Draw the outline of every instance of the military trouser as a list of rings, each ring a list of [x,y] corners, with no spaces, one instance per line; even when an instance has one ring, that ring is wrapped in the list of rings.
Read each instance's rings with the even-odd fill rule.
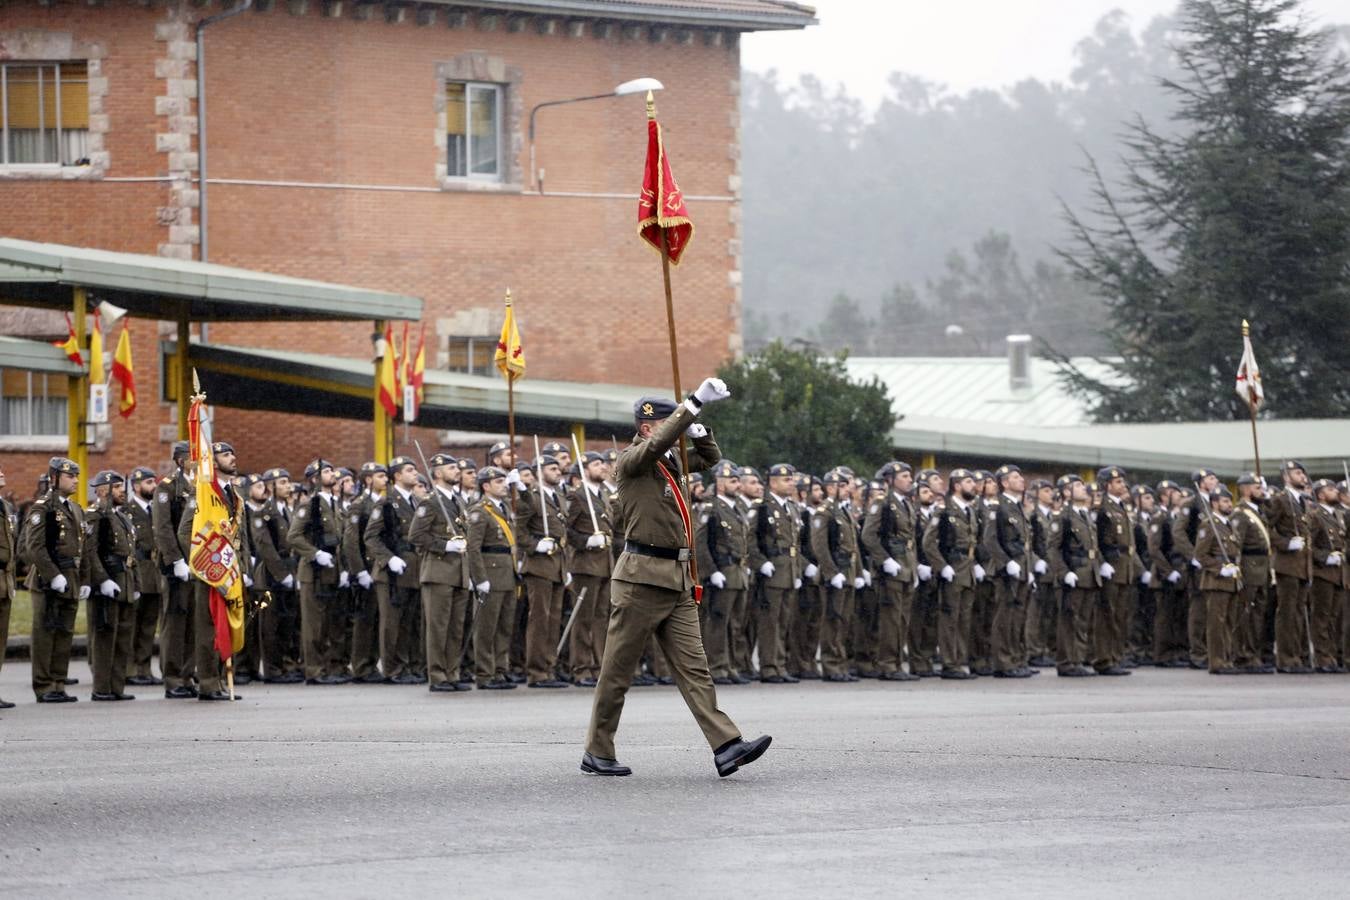
[[[792,637],[789,646],[788,668],[790,673],[799,677],[811,677],[820,675],[817,659],[820,643],[823,611],[822,602],[823,588],[814,582],[805,581],[797,593],[797,611],[793,618]]]
[[[1207,624],[1206,631],[1208,668],[1210,672],[1233,668],[1235,664],[1234,656],[1240,616],[1241,596],[1235,592],[1211,590],[1203,592],[1207,613]]]
[[[1136,586],[1131,583],[1123,584],[1109,581],[1103,584],[1098,594],[1098,600],[1095,614],[1093,618],[1092,643],[1093,667],[1100,671],[1121,666],[1125,659],[1128,630]]]
[[[47,692],[64,692],[79,601],[65,598],[54,592],[34,589],[31,593],[33,605],[31,648],[32,667],[31,678],[34,694],[38,697]],[[63,573],[71,585],[76,584],[74,571]]]
[[[561,635],[564,586],[562,582],[527,574],[525,578],[526,595],[528,600],[528,619],[526,633],[525,667],[528,681],[532,683],[554,680],[558,645]]]
[[[198,689],[201,695],[225,690],[224,670],[225,666],[215,645],[216,634],[210,608],[210,589],[208,585],[194,578],[190,583],[193,605],[192,628],[196,676],[198,680]]]
[[[934,660],[938,653],[939,635],[939,586],[931,577],[927,582],[921,581],[915,591],[908,638],[910,674],[926,674],[934,672]]]
[[[596,757],[611,759],[616,757],[614,741],[633,671],[650,637],[655,637],[670,664],[678,689],[713,750],[741,736],[738,728],[717,705],[716,694],[702,646],[696,606],[689,592],[619,581],[612,582],[611,612],[604,654],[586,741],[586,750]]]
[[[990,577],[986,576],[985,580],[975,585],[970,616],[970,627],[968,633],[968,658],[952,661],[958,666],[968,662],[972,671],[987,673],[993,670],[992,647],[993,620],[996,607],[994,595],[995,588]],[[944,662],[947,657],[944,651]]]
[[[463,650],[465,613],[469,603],[469,592],[466,588],[439,583],[422,583],[420,592],[426,633],[426,654],[428,679],[431,685],[448,682],[453,683],[459,680],[461,659]]]
[[[905,657],[905,646],[909,636],[914,594],[913,575],[906,570],[898,577],[882,576],[875,587],[879,598],[878,622],[877,663],[882,674],[891,674],[902,670]]]
[[[713,678],[731,677],[731,668],[729,645],[729,613],[737,601],[737,595],[744,594],[743,590],[718,589],[710,586],[705,588],[703,600],[699,608],[699,621],[705,655]]]
[[[580,608],[575,613],[569,639],[569,657],[572,675],[576,680],[597,679],[604,651],[610,608],[611,579],[607,576],[574,575],[572,586]],[[724,666],[728,665],[726,654],[727,625],[723,598],[734,592],[722,591],[716,601],[723,611],[720,621],[722,639],[721,652]],[[705,599],[704,608],[710,603]]]
[[[317,581],[307,581],[300,584],[301,642],[305,679],[309,680],[345,673],[347,660],[341,653],[342,633],[345,629],[346,611],[339,602],[336,584]]]
[[[1029,586],[1024,577],[1013,577],[1006,575],[999,575],[994,578],[995,608],[991,632],[991,654],[996,671],[1008,672],[1024,667],[1027,661],[1025,642],[1027,611],[1027,590]]]
[[[522,586],[516,590],[515,619],[513,620],[509,645],[509,671],[516,675],[526,675],[526,637],[528,630],[529,607],[528,596]]]
[[[853,619],[849,632],[849,654],[852,668],[857,670],[860,675],[873,676],[879,674],[877,655],[879,620],[879,592],[877,588],[869,586],[854,590]]]
[[[262,611],[260,626],[261,630],[264,677],[275,678],[294,671],[298,668],[291,652],[291,638],[299,621],[299,600],[296,591],[278,587],[271,590],[272,598],[267,608]]]
[[[505,677],[510,669],[510,645],[516,617],[516,592],[514,584],[508,591],[491,591],[485,595],[479,594],[480,604],[475,614],[473,634],[475,679],[480,686],[498,677]]]
[[[352,585],[352,619],[350,663],[353,677],[359,679],[369,676],[377,671],[379,659],[379,607],[376,593],[373,588],[365,589]]]
[[[844,588],[836,589],[828,585],[822,586],[823,604],[821,631],[821,661],[823,674],[827,677],[849,674],[850,661],[847,642],[855,612],[855,594],[852,585],[847,583]]]
[[[1315,667],[1320,668],[1337,666],[1341,648],[1341,620],[1344,589],[1339,585],[1320,579],[1314,579],[1311,589],[1311,622]]]
[[[748,676],[753,675],[754,669],[752,661],[753,637],[751,606],[757,595],[756,576],[752,576],[749,585],[728,612],[728,647],[731,666],[734,671]]]
[[[1300,578],[1276,573],[1276,663],[1279,668],[1292,668],[1313,665],[1309,650],[1309,626],[1311,615],[1311,594],[1309,582]]]
[[[1203,593],[1200,589],[1198,576],[1193,576],[1187,592],[1188,600],[1188,616],[1187,625],[1189,656],[1192,666],[1204,669],[1207,665],[1207,604]]]
[[[134,609],[132,627],[132,645],[125,672],[127,676],[153,677],[152,663],[155,636],[162,610],[162,602],[160,593],[143,593],[134,602]],[[142,565],[150,565],[148,561]],[[161,658],[161,672],[163,667]]]
[[[1093,626],[1093,619],[1098,607],[1098,588],[1056,588],[1060,600],[1057,617],[1056,656],[1057,670],[1062,673],[1073,667],[1088,667],[1090,660],[1091,646],[1090,642]]]
[[[380,626],[379,631],[382,669],[386,680],[411,674],[413,664],[412,641],[412,627],[416,619],[416,607],[420,607],[420,596],[417,590],[378,581],[375,586],[379,610]]]
[[[646,661],[648,672],[651,676],[660,679],[672,678],[668,662],[654,633],[649,639],[645,653],[643,657]],[[641,675],[640,667],[636,672]]]
[[[959,586],[952,583],[942,583],[939,593],[939,640],[944,672],[960,671],[970,657],[970,647],[973,610],[977,593],[974,586]]]
[[[1269,587],[1255,578],[1248,581],[1245,577],[1239,594],[1240,600],[1237,612],[1237,621],[1234,631],[1235,640],[1233,654],[1234,664],[1240,667],[1253,667],[1262,665],[1264,654],[1271,651],[1264,639],[1265,626],[1269,604]]]
[[[774,588],[766,585],[762,588],[758,606],[755,611],[759,669],[760,678],[786,675],[787,661],[783,638],[782,622],[786,605],[795,602],[796,592],[790,588]]]
[[[426,677],[427,662],[425,654],[426,644],[425,623],[419,589],[411,598],[410,614],[403,617],[402,625],[404,630],[403,638],[408,648],[409,669],[412,673],[421,677]]]
[[[1165,663],[1189,660],[1187,629],[1188,605],[1186,592],[1181,582],[1175,585],[1167,583],[1165,579],[1157,592],[1154,621],[1153,656],[1155,663]]]
[[[1053,583],[1038,580],[1037,584],[1029,587],[1027,597],[1027,612],[1024,639],[1028,656],[1038,660],[1054,658],[1056,641],[1056,615],[1057,605],[1054,598],[1058,591]]]
[[[124,692],[127,668],[132,649],[136,611],[134,602],[123,602],[92,593],[88,601],[88,614],[89,660],[93,678],[93,692],[99,694],[120,694]]]
[[[167,578],[168,591],[163,596],[163,623],[161,629],[161,668],[166,691],[183,686],[190,686],[195,673],[194,630],[194,589],[192,581],[183,581],[170,574]]]
[[[1128,645],[1129,655],[1136,661],[1142,663],[1152,663],[1153,637],[1157,612],[1158,589],[1152,585],[1137,585],[1135,593],[1135,606],[1130,619],[1128,635]]]
[[[3,670],[5,653],[3,649],[6,645],[8,637],[12,605],[12,596],[7,595],[0,598],[0,670]]]

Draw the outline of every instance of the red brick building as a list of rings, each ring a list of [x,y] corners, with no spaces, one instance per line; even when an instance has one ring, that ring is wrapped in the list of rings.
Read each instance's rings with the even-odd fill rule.
[[[805,27],[812,10],[782,0],[547,0],[475,3],[254,0],[252,8],[203,29],[204,73],[198,71],[196,23],[224,9],[210,0],[9,0],[0,6],[0,236],[196,259],[203,245],[197,98],[199,74],[206,101],[207,245],[211,262],[419,296],[425,299],[430,366],[482,365],[485,340],[498,329],[503,292],[512,288],[525,337],[531,377],[581,382],[664,384],[669,372],[659,265],[635,238],[635,194],[646,140],[640,94],[540,110],[534,161],[543,183],[529,171],[528,118],[536,103],[609,93],[621,82],[648,75],[666,84],[656,98],[671,155],[698,229],[694,245],[676,276],[683,369],[691,379],[740,351],[739,34],[751,30]],[[370,430],[356,423],[220,409],[216,429],[238,443],[246,468],[277,462],[296,468],[316,448],[350,461],[370,455]],[[133,324],[141,407],[91,452],[91,468],[165,465],[175,429],[173,406],[161,401],[159,343],[173,328]],[[209,342],[370,357],[369,327],[272,325],[210,327]],[[21,494],[63,438],[20,432],[21,416],[0,420],[0,445],[13,492]],[[36,389],[10,369],[4,371],[6,409],[17,410]],[[6,330],[43,330],[21,315]]]

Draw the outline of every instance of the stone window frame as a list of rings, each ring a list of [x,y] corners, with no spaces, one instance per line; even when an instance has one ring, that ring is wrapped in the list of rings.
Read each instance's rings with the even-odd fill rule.
[[[0,165],[0,181],[27,180],[99,180],[105,177],[110,166],[110,155],[106,148],[105,137],[109,130],[109,117],[105,110],[109,82],[102,69],[107,52],[101,43],[76,40],[72,32],[54,31],[38,28],[0,31],[0,61],[7,63],[17,62],[48,63],[85,62],[87,66],[89,110],[88,165],[26,164]]]
[[[436,129],[434,140],[438,152],[435,175],[438,184],[442,191],[464,192],[522,193],[524,175],[520,160],[523,144],[523,97],[521,89],[523,74],[521,67],[507,64],[503,58],[480,51],[472,51],[436,65]],[[448,82],[472,82],[494,84],[502,88],[501,137],[501,153],[505,163],[499,180],[476,179],[449,175],[447,161],[448,139],[448,118],[445,86]]]

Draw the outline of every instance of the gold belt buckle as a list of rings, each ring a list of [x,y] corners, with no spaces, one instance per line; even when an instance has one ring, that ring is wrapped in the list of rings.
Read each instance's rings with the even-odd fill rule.
[[[796,557],[797,553],[797,549],[795,546],[790,548],[788,553],[789,557]]]
[[[1088,557],[1091,561],[1091,559],[1095,559],[1097,551],[1092,549],[1088,550]]]

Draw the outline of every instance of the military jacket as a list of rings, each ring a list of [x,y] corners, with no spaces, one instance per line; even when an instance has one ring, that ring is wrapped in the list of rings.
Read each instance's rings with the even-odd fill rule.
[[[569,541],[567,535],[567,501],[556,487],[551,494],[534,487],[518,501],[517,509],[520,532],[518,548],[525,558],[525,574],[559,583],[564,580],[564,562]],[[547,521],[547,534],[554,542],[554,549],[547,553],[538,553],[535,548],[545,536],[545,521]],[[540,500],[542,494],[543,500],[542,508]]]
[[[1007,563],[1016,561],[1022,573],[1017,577],[1025,581],[1031,570],[1032,546],[1031,526],[1023,510],[1021,501],[1001,493],[995,502],[987,503],[985,507],[985,528],[982,542],[987,554],[989,574],[994,577],[1011,578],[1007,573]]]
[[[828,583],[838,574],[844,574],[847,587],[852,587],[853,580],[861,575],[861,560],[855,525],[848,507],[835,500],[826,499],[811,521],[811,537],[813,551],[816,557],[822,583]]]
[[[1273,550],[1273,568],[1277,574],[1308,581],[1312,576],[1311,529],[1310,515],[1311,507],[1315,504],[1309,499],[1285,487],[1273,494],[1263,505]],[[1304,548],[1293,552],[1289,548],[1290,539],[1300,536]]]
[[[255,578],[261,587],[271,590],[279,589],[286,576],[296,574],[297,560],[290,550],[289,533],[292,515],[288,506],[272,498],[265,502],[259,510],[249,510],[253,550],[259,561]]]
[[[1164,510],[1156,509],[1145,517],[1143,524],[1146,534],[1148,552],[1145,565],[1153,574],[1154,586],[1160,588],[1173,571],[1178,571],[1171,558],[1171,516]]]
[[[1051,563],[1052,544],[1051,525],[1055,515],[1053,511],[1043,509],[1037,504],[1028,517],[1032,532],[1032,545],[1033,565],[1038,560],[1046,562],[1046,571],[1036,576],[1036,584],[1053,584],[1055,580],[1053,575]]]
[[[464,588],[469,586],[465,552],[449,552],[446,548],[447,542],[455,538],[466,538],[467,514],[460,506],[458,497],[433,487],[431,495],[416,508],[408,539],[419,553],[419,576],[421,584],[443,584]]]
[[[484,496],[471,507],[467,515],[467,546],[466,557],[471,581],[474,586],[488,581],[492,592],[513,591],[516,584],[514,523],[509,503]]]
[[[1226,519],[1216,514],[1198,528],[1195,548],[1196,558],[1201,564],[1200,579],[1200,589],[1204,591],[1214,591],[1237,594],[1241,586],[1241,579],[1220,576],[1220,570],[1229,562],[1240,565],[1241,557],[1241,541],[1234,529],[1232,518]]]
[[[614,559],[612,552],[614,533],[609,492],[602,486],[593,491],[584,484],[568,498],[567,522],[568,543],[572,550],[570,565],[572,574],[603,577],[612,575]],[[605,545],[599,548],[586,548],[587,541],[595,532],[605,537]],[[595,526],[592,525],[591,510],[594,510]],[[590,498],[588,507],[587,492]]]
[[[315,492],[294,513],[287,536],[289,545],[296,556],[298,565],[297,580],[301,583],[318,583],[331,588],[337,584],[344,564],[341,554],[341,539],[344,527],[344,515],[336,498],[321,492]],[[333,557],[331,567],[321,567],[315,561],[316,555],[321,549]]]
[[[1098,545],[1103,561],[1112,565],[1113,573],[1110,582],[1116,584],[1132,584],[1139,580],[1143,569],[1138,553],[1133,518],[1129,508],[1124,504],[1110,497],[1105,497],[1097,514],[1097,529]]]
[[[156,545],[153,521],[153,511],[154,499],[153,494],[148,504],[143,508],[136,498],[130,496],[123,507],[130,517],[135,530],[135,546],[134,555],[136,562],[135,573],[136,589],[143,594],[158,594],[164,592],[163,577],[160,570],[158,549]]]
[[[698,531],[701,564],[705,579],[714,572],[720,572],[726,580],[725,590],[746,590],[749,586],[746,575],[749,561],[749,529],[738,502],[715,496],[700,512]]]
[[[57,575],[64,575],[68,584],[61,596],[71,600],[77,599],[80,585],[87,580],[88,566],[85,556],[86,526],[84,511],[75,503],[52,490],[31,505],[27,515],[27,524],[23,537],[23,555],[30,567],[26,585],[30,590],[45,589]]]
[[[363,571],[369,574],[373,568],[373,559],[365,541],[365,530],[369,522],[370,515],[380,498],[365,490],[349,504],[346,512],[342,545],[342,556],[346,570],[354,576]],[[457,507],[463,510],[466,506],[457,492],[456,497]]]
[[[10,502],[0,497],[0,600],[12,598],[16,591],[16,571],[18,567],[18,551],[17,540],[18,524],[16,510]]]
[[[88,507],[86,520],[90,538],[87,548],[90,570],[89,584],[96,594],[105,580],[112,580],[118,587],[120,592],[116,599],[121,602],[131,602],[137,589],[135,548],[136,542],[135,526],[125,508],[113,505],[107,497],[103,502]]]
[[[791,500],[781,502],[770,494],[755,509],[753,548],[750,553],[752,570],[757,574],[765,561],[774,563],[774,575],[764,580],[764,586],[776,589],[792,589],[805,568],[799,551],[801,515],[797,504]]]
[[[396,487],[392,486],[371,512],[364,536],[375,567],[372,574],[376,583],[396,583],[400,586],[410,588],[420,583],[419,562],[413,546],[408,539],[415,512],[413,495],[405,498]],[[393,576],[387,564],[395,556],[405,561],[406,569],[402,575]]]
[[[161,565],[166,572],[171,568],[174,562],[186,558],[190,545],[181,542],[179,537],[181,521],[195,493],[195,487],[184,471],[180,468],[173,475],[162,478],[155,490],[152,505],[152,520],[155,542]]]
[[[1100,554],[1097,530],[1089,510],[1077,508],[1070,504],[1064,507],[1050,524],[1050,539],[1053,549],[1050,562],[1052,572],[1057,583],[1062,584],[1066,575],[1071,572],[1077,576],[1077,588],[1083,590],[1100,587]]]
[[[1247,502],[1239,502],[1230,521],[1239,539],[1241,550],[1241,565],[1244,582],[1249,585],[1264,586],[1273,583],[1273,573],[1271,555],[1272,546],[1269,529],[1261,513]]]
[[[1310,515],[1311,543],[1313,566],[1313,577],[1318,580],[1330,582],[1342,587],[1346,587],[1346,524],[1337,510],[1329,510],[1319,503],[1313,505]],[[1326,564],[1330,553],[1340,553],[1342,560],[1342,565],[1331,566]]]
[[[1203,501],[1196,497],[1179,508],[1171,523],[1174,567],[1183,572],[1190,571],[1190,560],[1197,558],[1195,544],[1197,540],[1201,521],[1205,514],[1202,505]]]
[[[924,536],[924,550],[936,578],[944,566],[950,565],[954,569],[953,586],[970,587],[975,584],[974,571],[979,537],[977,513],[978,508],[974,503],[963,510],[953,495],[948,497],[944,505],[934,516]]]
[[[874,574],[885,577],[881,564],[889,557],[902,567],[897,579],[905,583],[914,583],[917,577],[917,551],[915,535],[916,515],[910,500],[892,490],[871,502],[864,517],[861,535],[862,543],[874,565]]]

